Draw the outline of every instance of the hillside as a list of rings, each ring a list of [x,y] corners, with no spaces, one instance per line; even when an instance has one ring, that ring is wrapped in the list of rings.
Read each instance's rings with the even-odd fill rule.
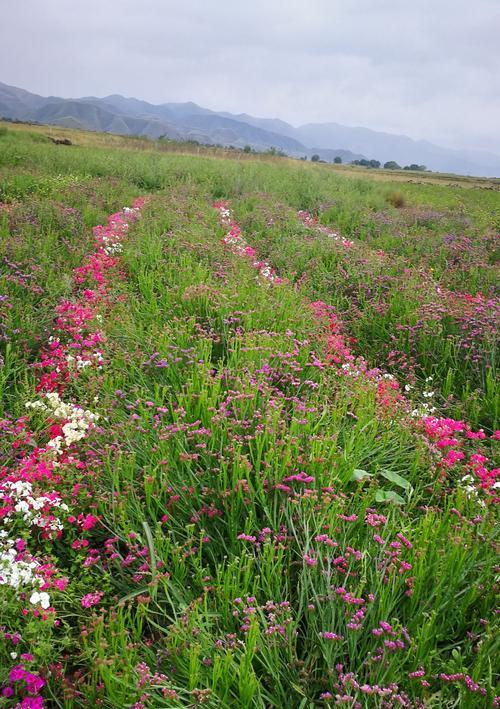
[[[248,123],[223,116],[191,103],[154,106],[145,102],[114,95],[102,99],[91,97],[80,99],[57,99],[53,97],[46,99],[0,83],[0,114],[7,118],[81,128],[88,130],[105,131],[125,135],[143,135],[154,139],[163,136],[174,139],[196,140],[201,143],[240,147],[248,145],[257,150],[265,150],[272,147],[296,156],[312,154],[303,144],[292,138]],[[342,151],[343,155],[353,159],[360,157],[347,151]]]
[[[352,707],[380,709],[495,706],[498,633],[495,526],[498,498],[498,254],[495,249],[500,222],[499,183],[485,180],[437,181],[437,176],[374,174],[353,168],[206,149],[141,139],[0,123],[0,531],[0,707],[98,707],[242,709]],[[54,121],[65,117],[58,101],[53,101]],[[52,143],[51,138],[71,135],[72,145]]]
[[[76,99],[46,98],[0,83],[0,117],[111,132],[124,135],[140,135],[155,139],[162,135],[177,140],[196,140],[201,143],[240,147],[248,145],[257,150],[278,149],[293,157],[319,155],[321,159],[332,161],[335,156],[340,156],[345,163],[366,157],[384,162],[394,160],[402,165],[424,164],[431,170],[465,175],[500,176],[500,157],[479,151],[459,151],[440,147],[423,140],[415,141],[405,136],[388,134],[364,128],[343,126],[336,123],[308,124],[297,127],[278,119],[257,118],[247,114],[234,114],[209,110],[191,102],[154,105],[138,99],[112,95],[103,98],[87,97]]]

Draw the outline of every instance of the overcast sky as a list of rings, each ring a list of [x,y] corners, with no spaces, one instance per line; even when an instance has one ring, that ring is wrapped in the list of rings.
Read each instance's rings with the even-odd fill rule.
[[[281,118],[294,124],[331,121],[424,138],[451,147],[484,149],[500,154],[500,0],[14,0],[2,0],[0,19],[0,80],[41,94],[68,97],[120,93],[156,103],[191,100],[212,109]]]

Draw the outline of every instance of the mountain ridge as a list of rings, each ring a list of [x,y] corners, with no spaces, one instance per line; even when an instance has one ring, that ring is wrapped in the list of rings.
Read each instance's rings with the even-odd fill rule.
[[[384,162],[394,160],[402,165],[411,163],[424,164],[431,170],[489,177],[500,177],[500,157],[483,151],[458,150],[442,147],[425,140],[414,140],[408,137],[362,127],[348,127],[335,122],[307,123],[297,127],[278,118],[259,118],[246,113],[235,114],[205,108],[193,102],[152,104],[140,99],[113,94],[101,98],[93,96],[77,98],[46,97],[0,82],[0,117],[129,135],[140,135],[155,139],[163,136],[176,140],[194,140],[209,144],[219,144],[241,148],[247,145],[256,150],[278,149],[293,157],[311,157],[316,153],[320,159],[332,160],[336,155],[346,162],[366,157]]]

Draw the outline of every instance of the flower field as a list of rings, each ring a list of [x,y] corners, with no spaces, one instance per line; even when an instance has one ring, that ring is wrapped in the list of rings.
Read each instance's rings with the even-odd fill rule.
[[[500,186],[494,182],[384,181],[371,174],[283,160],[182,154],[156,150],[140,142],[73,133],[71,147],[54,145],[39,128],[0,129],[0,707],[134,707],[283,708],[498,707],[499,634],[495,604],[498,594],[495,516],[498,499],[498,393],[496,369],[500,300],[497,292]]]

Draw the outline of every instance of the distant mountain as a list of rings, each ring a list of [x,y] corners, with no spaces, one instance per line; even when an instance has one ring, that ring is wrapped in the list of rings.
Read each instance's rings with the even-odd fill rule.
[[[156,138],[165,135],[174,139],[181,139],[181,133],[172,125],[153,116],[149,118],[140,118],[132,115],[120,114],[107,107],[106,103],[99,101],[95,103],[87,100],[64,100],[58,99],[42,105],[30,113],[30,119],[42,123],[89,130],[94,130],[126,135],[138,135]]]
[[[226,112],[219,112],[219,115],[241,122],[244,122],[257,127],[291,137],[296,138],[297,129],[290,124],[279,119],[256,118],[248,114],[233,114]]]
[[[19,88],[9,86],[0,82],[0,114],[6,117],[17,118],[21,120],[21,116],[25,115],[49,100],[42,97]]]
[[[259,152],[274,148],[294,157],[318,155],[322,160],[331,161],[338,155],[344,163],[365,157],[383,162],[394,160],[402,165],[415,163],[422,164],[433,170],[491,177],[500,176],[500,157],[485,152],[450,150],[425,141],[415,141],[406,136],[386,133],[360,127],[348,127],[336,123],[308,124],[297,127],[279,119],[258,118],[245,113],[235,114],[210,110],[191,102],[154,105],[142,100],[115,95],[66,99],[57,97],[43,97],[0,82],[0,117],[127,135],[138,135],[156,139],[163,136],[176,140],[193,140],[207,144],[217,144],[241,148],[248,145]]]
[[[402,165],[414,163],[424,164],[432,170],[462,174],[482,175],[491,177],[500,176],[500,157],[486,153],[454,150],[438,146],[426,141],[416,141],[404,135],[396,135],[359,127],[348,127],[333,122],[323,124],[305,124],[296,129],[295,137],[308,145],[315,144],[330,148],[340,145],[346,145],[350,150],[363,153],[382,162],[393,160]]]
[[[0,116],[7,118],[89,130],[94,130],[125,135],[141,135],[154,139],[163,136],[176,140],[193,140],[207,144],[217,144],[242,148],[247,145],[256,150],[263,151],[274,148],[295,157],[310,156],[317,152],[324,160],[332,160],[337,154],[346,162],[364,157],[345,149],[310,149],[291,134],[296,130],[284,121],[254,118],[245,114],[237,116],[204,108],[192,102],[154,105],[144,101],[119,95],[112,95],[101,98],[91,96],[73,99],[53,97],[45,98],[11,86],[0,83]]]

